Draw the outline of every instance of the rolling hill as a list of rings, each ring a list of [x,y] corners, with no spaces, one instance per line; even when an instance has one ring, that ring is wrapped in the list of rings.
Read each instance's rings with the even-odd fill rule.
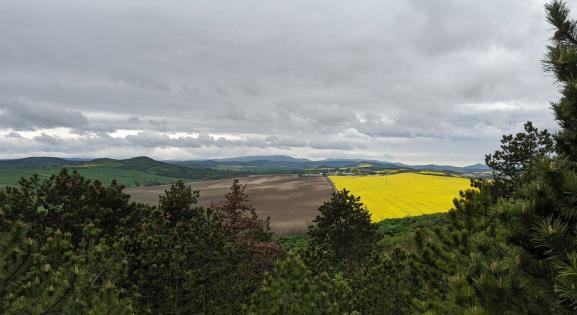
[[[80,162],[60,158],[52,157],[29,157],[25,158],[6,160],[0,160],[0,168],[27,168],[34,167],[32,168],[43,167],[57,167],[66,165],[70,165],[79,163]]]
[[[48,177],[64,168],[76,170],[89,179],[98,180],[104,183],[108,183],[114,179],[126,186],[155,185],[170,183],[180,179],[189,181],[198,180],[219,179],[244,175],[245,173],[205,168],[194,168],[157,161],[146,157],[138,157],[121,160],[103,158],[86,161],[80,161],[55,158],[47,158],[41,157],[0,161],[0,186],[7,186],[16,185],[21,177],[28,177],[33,174],[37,174],[43,177]]]

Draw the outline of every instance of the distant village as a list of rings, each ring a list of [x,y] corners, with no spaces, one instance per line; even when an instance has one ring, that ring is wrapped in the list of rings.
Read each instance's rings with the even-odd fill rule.
[[[328,169],[312,170],[308,170],[301,174],[301,175],[305,177],[326,176],[353,176],[372,175],[376,175],[379,173],[373,169],[367,168],[355,168],[351,169],[347,168],[345,169]]]

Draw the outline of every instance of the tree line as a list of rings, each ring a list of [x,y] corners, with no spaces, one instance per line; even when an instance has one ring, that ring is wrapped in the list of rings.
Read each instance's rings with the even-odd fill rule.
[[[494,171],[492,180],[472,180],[472,189],[462,192],[446,216],[429,221],[395,238],[382,234],[359,198],[345,190],[334,192],[330,200],[322,204],[302,243],[279,242],[270,231],[268,220],[259,219],[248,199],[246,187],[235,180],[221,202],[205,207],[197,206],[199,193],[180,181],[166,190],[155,207],[132,203],[117,183],[106,186],[66,170],[46,180],[34,176],[20,181],[19,187],[2,189],[0,196],[0,314],[408,314],[574,314],[577,310],[577,24],[563,1],[554,1],[546,5],[547,19],[555,30],[544,63],[545,69],[556,76],[562,97],[551,106],[560,129],[554,135],[528,122],[521,133],[503,136],[500,150],[486,156],[486,162]]]

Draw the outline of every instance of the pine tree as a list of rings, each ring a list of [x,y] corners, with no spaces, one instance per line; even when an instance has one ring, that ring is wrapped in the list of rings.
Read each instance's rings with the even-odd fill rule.
[[[119,298],[118,290],[111,281],[107,281],[102,288],[97,294],[94,294],[90,302],[91,306],[87,313],[90,315],[101,315],[105,314],[109,315],[125,315],[136,314],[133,307],[129,302],[129,300]],[[73,313],[78,310],[71,310]]]
[[[557,152],[565,156],[573,162],[577,162],[577,21],[569,17],[570,13],[565,1],[554,1],[546,6],[548,22],[556,29],[552,41],[551,45],[547,47],[548,51],[547,55],[544,61],[545,69],[555,74],[562,93],[561,99],[552,105],[555,116],[561,128],[555,137],[557,145]]]
[[[311,239],[311,247],[319,249],[321,254],[334,261],[334,265],[347,265],[352,267],[357,266],[372,257],[378,239],[377,228],[371,221],[370,213],[362,203],[360,199],[345,189],[344,190],[333,193],[330,200],[319,207],[320,214],[313,221],[308,233]]]
[[[311,272],[298,256],[291,256],[280,262],[272,273],[267,275],[263,281],[261,287],[251,296],[250,305],[246,307],[246,314],[351,314],[353,298],[351,288],[347,280],[340,274],[331,277],[326,272],[316,276]]]
[[[149,211],[134,227],[125,243],[125,249],[129,254],[129,269],[130,281],[138,288],[140,297],[139,311],[157,314],[175,314],[232,312],[236,308],[240,308],[239,291],[236,287],[236,262],[233,248],[228,245],[223,233],[221,217],[213,210],[194,206],[198,194],[185,186],[177,183],[170,188],[160,199],[160,207]],[[183,208],[178,209],[177,205]]]
[[[498,199],[488,197],[484,189],[465,193],[449,214],[451,218],[450,225],[437,231],[434,235],[420,234],[416,241],[419,246],[419,260],[414,269],[423,274],[423,279],[429,279],[433,294],[422,300],[422,310],[431,310],[441,313],[540,314],[570,314],[577,311],[577,277],[575,277],[577,250],[577,176],[575,161],[577,157],[577,104],[576,99],[577,43],[575,39],[575,21],[570,19],[566,4],[561,1],[554,1],[546,6],[549,22],[557,28],[545,62],[547,69],[555,73],[562,88],[563,97],[552,106],[562,129],[555,135],[557,155],[552,157],[536,151],[523,166],[521,176],[510,175],[514,189],[513,198]],[[517,154],[506,154],[496,157],[514,165],[523,159],[516,159]],[[540,139],[535,128],[533,140],[536,144],[521,147],[537,148]],[[505,138],[508,146],[516,139]],[[514,146],[506,148],[519,149]]]
[[[45,180],[41,180],[36,174],[29,179],[21,178],[19,187],[7,187],[1,201],[5,217],[14,222],[19,220],[28,224],[32,234],[43,233],[45,227],[71,234],[72,246],[95,244],[101,236],[115,236],[125,227],[129,226],[128,219],[135,209],[129,202],[130,197],[122,192],[123,186],[119,185],[114,181],[107,187],[96,181],[87,180],[74,170],[71,174],[64,168],[58,175],[54,175]],[[97,234],[85,234],[84,231],[87,226],[93,227],[92,231]]]
[[[95,313],[99,310],[114,309],[115,313],[126,314],[132,314],[132,300],[120,296],[110,283],[109,287],[99,285],[96,275],[81,265],[82,258],[76,255],[71,245],[70,236],[59,231],[48,232],[48,240],[38,240],[26,236],[29,231],[26,225],[20,222],[13,222],[9,231],[3,233],[0,239],[0,294],[0,314],[48,314],[52,313],[61,314]],[[106,295],[102,296],[105,291]]]
[[[510,241],[521,249],[521,262],[519,266],[522,273],[522,280],[539,284],[548,295],[556,298],[551,304],[551,312],[568,312],[577,310],[577,295],[573,293],[577,284],[577,279],[572,276],[573,257],[577,254],[577,166],[577,53],[576,27],[577,22],[569,17],[569,11],[564,1],[554,1],[546,6],[549,21],[556,29],[545,62],[546,68],[555,74],[562,91],[562,98],[552,106],[555,116],[560,125],[560,130],[556,136],[558,157],[540,159],[534,181],[525,186],[521,193],[521,200],[513,201],[508,210],[511,217],[509,221],[511,230]]]
[[[363,314],[407,314],[414,310],[413,301],[416,292],[415,288],[420,286],[420,280],[411,269],[411,262],[414,258],[399,246],[395,246],[389,253],[384,253],[375,261],[368,265],[354,277],[352,283],[355,305],[355,309],[359,311]]]
[[[76,173],[70,174],[64,169],[60,174],[43,181],[37,176],[21,180],[18,188],[7,188],[0,193],[0,294],[0,313],[15,314],[28,313],[32,314],[55,313],[69,314],[86,313],[98,306],[92,303],[104,288],[103,284],[114,276],[122,273],[122,265],[108,255],[109,259],[97,261],[95,253],[100,249],[105,248],[104,243],[118,233],[118,227],[122,225],[123,216],[131,210],[127,205],[128,197],[121,192],[122,187],[114,184],[108,187],[102,187],[99,183],[87,181]],[[132,302],[127,293],[115,289],[106,294],[120,303],[115,309],[119,312],[131,313]]]
[[[246,184],[240,184],[238,179],[234,179],[229,192],[225,194],[224,199],[220,202],[212,205],[211,208],[219,214],[223,221],[223,231],[226,239],[234,245],[237,258],[237,273],[240,275],[239,286],[244,293],[249,294],[257,288],[265,272],[273,270],[275,262],[282,256],[282,249],[279,243],[272,241],[272,233],[270,230],[269,218],[262,220],[257,215],[256,210],[252,205],[248,196]]]
[[[553,141],[550,134],[547,130],[539,131],[530,121],[524,124],[524,132],[520,132],[515,135],[504,135],[501,141],[501,149],[491,154],[485,156],[486,164],[493,169],[494,184],[493,186],[496,196],[501,197],[512,197],[518,187],[530,179],[529,175],[533,173],[532,168],[533,161],[542,156],[546,156],[551,154],[553,150]]]
[[[269,241],[271,237],[269,218],[263,221],[259,219],[254,207],[251,205],[247,192],[246,194],[247,184],[240,184],[238,179],[234,179],[229,192],[225,194],[224,200],[210,206],[222,215],[225,230],[228,238],[234,241],[241,241],[249,239],[256,241]]]
[[[241,225],[230,223],[220,207],[203,208],[195,205],[199,194],[182,183],[177,183],[169,188],[160,198],[159,207],[142,213],[142,217],[130,232],[125,243],[125,250],[129,255],[129,271],[131,282],[138,288],[140,297],[139,311],[157,314],[180,314],[201,313],[205,314],[238,313],[242,304],[258,286],[265,271],[270,270],[280,251],[278,244],[265,242],[252,238],[253,235],[262,235],[249,230],[262,227],[254,224]],[[220,204],[234,214],[237,223],[245,219],[257,221],[259,219],[252,216],[253,209],[247,202],[245,193],[240,185],[232,185],[238,188],[227,195],[230,202],[224,202]]]
[[[189,216],[194,215],[193,211],[195,210],[190,208],[197,203],[200,194],[198,190],[193,191],[191,187],[187,185],[185,185],[183,181],[179,180],[175,184],[171,185],[169,189],[165,191],[165,194],[159,197],[159,206],[165,213],[168,219],[174,222],[178,222],[183,218]]]

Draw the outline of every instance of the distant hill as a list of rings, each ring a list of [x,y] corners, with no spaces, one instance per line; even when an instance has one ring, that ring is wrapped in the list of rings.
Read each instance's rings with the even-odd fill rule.
[[[471,172],[475,172],[490,171],[491,169],[491,168],[484,164],[474,164],[462,168],[465,170]]]
[[[143,156],[127,159],[118,160],[105,158],[92,160],[74,165],[75,168],[90,167],[104,167],[104,166],[113,168],[135,170],[144,172],[150,174],[171,177],[189,179],[217,179],[240,175],[231,171],[221,170],[217,170],[209,168],[192,168],[181,165],[166,163]]]
[[[409,169],[422,170],[445,171],[457,173],[469,173],[482,172],[490,170],[486,165],[478,164],[462,167],[447,165],[438,165],[434,164],[424,165],[409,165],[405,164],[374,160],[358,159],[328,159],[316,161],[302,158],[294,158],[289,156],[279,155],[272,155],[270,156],[250,156],[220,159],[182,161],[171,162],[175,164],[196,168],[200,167],[222,169],[239,169],[247,171],[251,170],[290,171],[321,168],[332,168],[355,167],[362,164],[368,164],[375,168],[396,169]]]
[[[0,168],[16,168],[39,167],[54,167],[66,165],[79,163],[80,162],[60,158],[52,157],[29,157],[25,158],[6,160],[0,160]]]
[[[306,159],[299,159],[286,156],[255,156],[253,157],[231,158],[224,159],[204,160],[180,161],[174,163],[178,165],[182,165],[194,168],[203,167],[222,169],[234,169],[247,171],[255,173],[286,172],[293,172],[306,169],[327,168],[352,167],[358,166],[359,162],[351,160],[332,160],[314,161]]]
[[[304,158],[295,158],[290,156],[282,155],[268,155],[266,156],[251,156],[237,157],[229,158],[215,159],[211,159],[211,161],[220,162],[246,162],[259,161],[280,162],[289,162],[304,163],[312,161]]]
[[[440,165],[431,164],[427,165],[410,165],[411,168],[419,170],[426,170],[443,171],[447,171],[459,173],[469,173],[482,172],[490,170],[488,166],[481,164],[476,164],[463,167],[459,167],[447,165]]]
[[[43,177],[47,177],[58,172],[63,168],[77,170],[84,176],[90,179],[97,180],[107,184],[114,179],[127,186],[140,185],[156,185],[174,182],[179,179],[186,180],[199,180],[220,179],[246,175],[246,173],[227,170],[221,170],[210,168],[194,168],[157,161],[147,157],[138,157],[120,160],[105,158],[95,159],[87,161],[45,157],[36,157],[23,159],[5,160],[0,160],[0,185],[16,185],[21,177],[29,177],[33,174],[37,174]]]

